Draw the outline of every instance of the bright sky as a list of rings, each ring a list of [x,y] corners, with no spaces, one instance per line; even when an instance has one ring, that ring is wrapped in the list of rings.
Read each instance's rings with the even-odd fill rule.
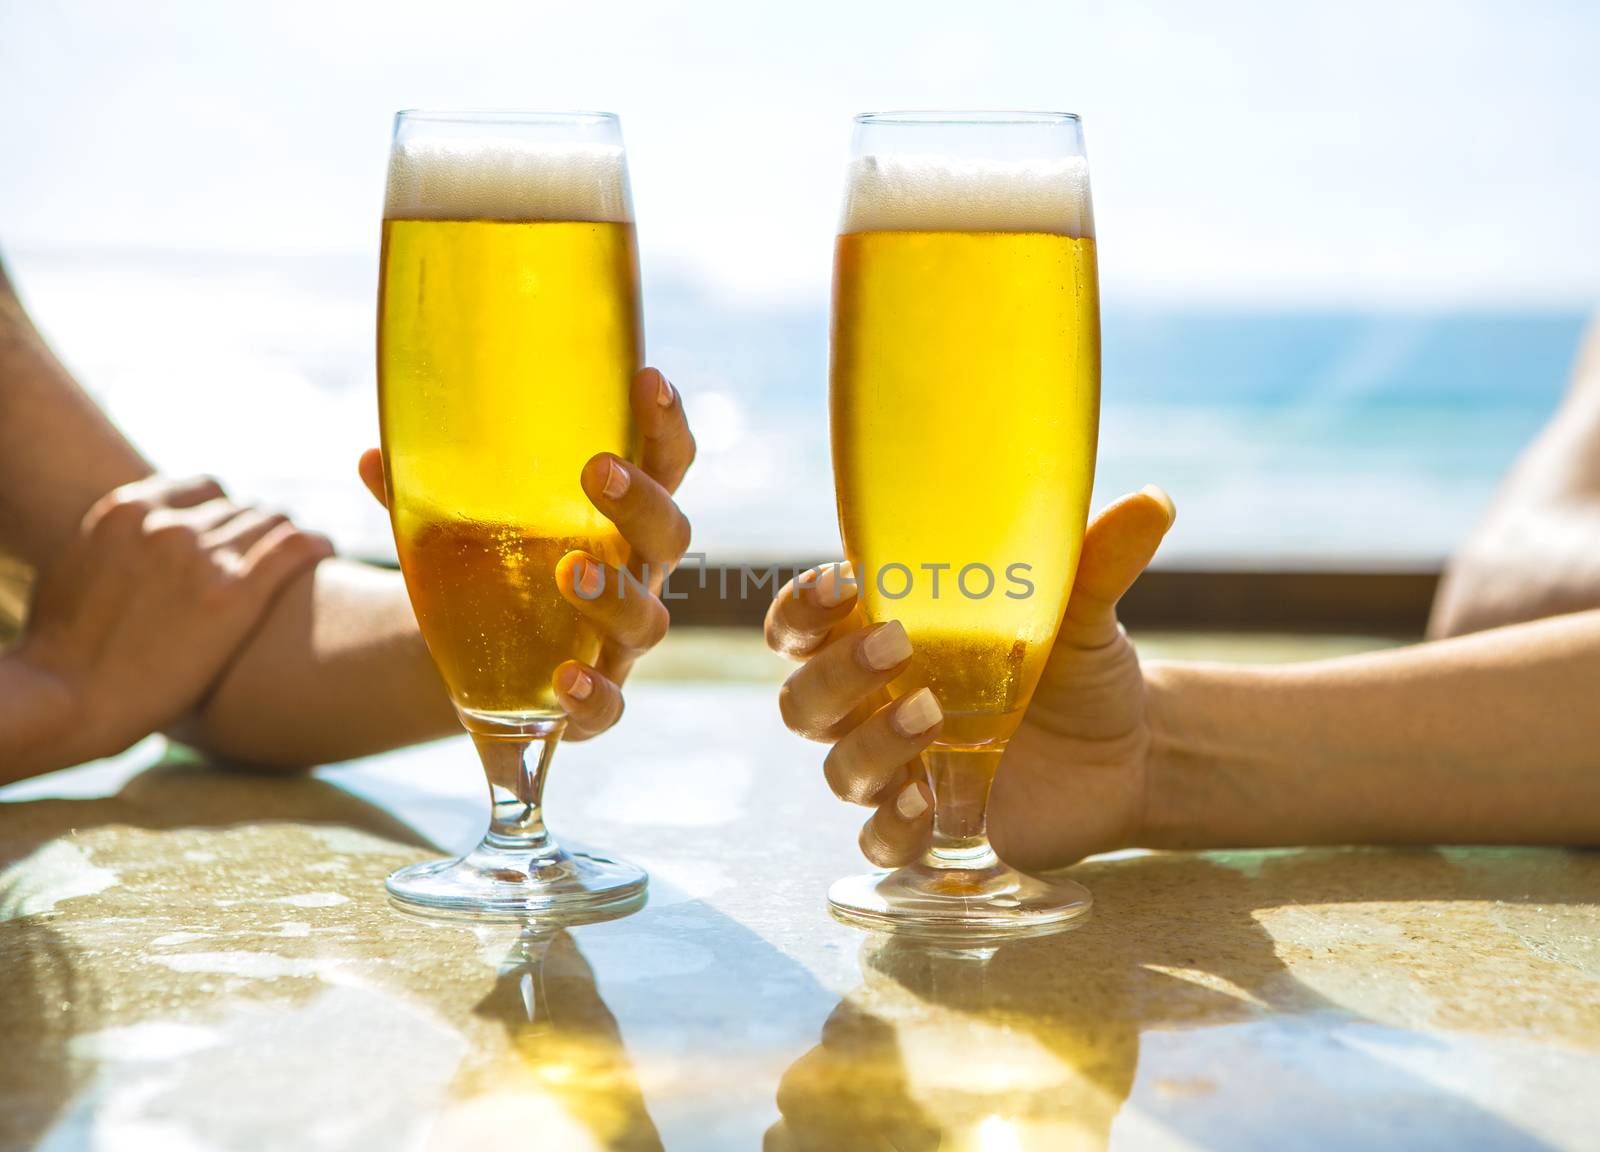
[[[930,2],[536,3],[145,0],[0,1],[0,242],[17,248],[375,249],[390,114],[406,106],[604,108],[623,115],[647,276],[694,276],[725,292],[822,297],[852,112],[887,107],[1011,107],[1077,110],[1086,120],[1107,293],[1178,300],[1593,304],[1600,288],[1600,4],[1360,0],[1335,4]]]

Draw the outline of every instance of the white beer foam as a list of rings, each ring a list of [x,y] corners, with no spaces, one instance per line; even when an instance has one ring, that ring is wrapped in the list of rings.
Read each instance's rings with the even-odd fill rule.
[[[539,142],[500,137],[474,137],[457,139],[429,138],[400,143],[391,154],[385,202],[385,219],[632,222],[632,208],[623,149],[615,145]]]
[[[898,154],[891,156],[859,156],[850,171],[841,227],[843,233],[878,231],[976,231],[1043,232],[1090,239],[1094,232],[1087,163],[1082,157],[1026,161],[969,160],[940,155]]]

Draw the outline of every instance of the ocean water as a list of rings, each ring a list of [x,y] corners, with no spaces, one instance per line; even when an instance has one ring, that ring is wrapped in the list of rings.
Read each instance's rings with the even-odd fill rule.
[[[1180,511],[1162,562],[1191,564],[1429,566],[1450,552],[1480,516],[1503,472],[1557,406],[1586,317],[1581,311],[1222,311],[1107,299],[1104,309],[1103,406],[1096,503],[1155,481],[1171,491]],[[14,281],[63,358],[152,460],[167,471],[216,473],[238,494],[286,509],[357,556],[392,557],[387,521],[356,480],[355,456],[377,439],[373,353],[375,261],[371,256],[199,256],[8,252]],[[655,281],[645,270],[648,361],[665,369],[684,394],[700,447],[699,461],[679,497],[695,524],[695,547],[716,559],[829,556],[838,552],[827,438],[827,300],[782,304],[727,299],[690,283]],[[528,428],[529,450],[559,429]]]

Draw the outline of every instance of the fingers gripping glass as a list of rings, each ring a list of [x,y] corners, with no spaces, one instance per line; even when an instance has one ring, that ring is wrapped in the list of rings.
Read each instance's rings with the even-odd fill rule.
[[[594,665],[602,644],[598,629],[562,596],[555,573],[563,555],[579,549],[613,566],[626,563],[625,544],[580,490],[579,473],[588,459],[602,450],[630,458],[635,437],[629,402],[630,379],[642,364],[636,247],[625,159],[617,118],[604,114],[404,112],[396,118],[384,213],[378,349],[379,401],[389,507],[402,571],[423,637],[482,761],[491,797],[490,831],[466,858],[406,867],[388,878],[390,894],[416,908],[476,915],[567,915],[620,906],[642,899],[647,879],[641,869],[601,854],[563,849],[547,832],[541,811],[544,780],[567,719],[553,688],[554,671],[568,659]]]
[[[1096,452],[1099,397],[1099,327],[1094,233],[1081,125],[1076,116],[1050,113],[899,113],[858,117],[835,261],[831,359],[831,434],[841,533],[869,620],[900,620],[914,645],[911,664],[889,689],[898,697],[928,686],[946,715],[939,739],[922,758],[935,800],[931,849],[916,865],[839,881],[829,893],[835,915],[857,924],[917,934],[982,936],[1054,930],[1089,911],[1089,894],[1076,882],[1025,877],[997,860],[985,834],[989,790],[1008,740],[1022,720],[1061,622],[1083,541]]]

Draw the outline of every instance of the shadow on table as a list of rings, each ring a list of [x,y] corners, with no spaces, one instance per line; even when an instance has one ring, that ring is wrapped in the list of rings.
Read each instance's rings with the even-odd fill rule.
[[[1480,1106],[1333,1037],[1340,1028],[1394,1032],[1327,998],[1292,974],[1256,913],[1277,907],[1415,901],[1594,902],[1600,861],[1548,850],[1500,850],[1476,866],[1432,850],[1312,850],[1227,856],[1159,855],[1089,863],[1073,871],[1097,897],[1096,915],[1076,932],[963,950],[880,936],[866,939],[862,952],[863,984],[837,1004],[817,1044],[785,1072],[776,1098],[782,1118],[766,1134],[767,1151],[966,1148],[1061,1149],[1104,1147],[1136,1075],[1143,1033],[1166,1030],[1199,1041],[1164,1061],[1154,1092],[1156,1128],[1179,1147],[1279,1147],[1306,1139],[1321,1147],[1545,1148],[1544,1142]],[[1410,1047],[1439,1043],[1422,1034],[1398,1030]],[[1350,980],[1371,979],[1352,948]]]
[[[307,775],[290,775],[211,766],[182,751],[172,750],[163,761],[131,777],[116,795],[89,799],[42,799],[0,804],[0,868],[30,855],[40,846],[67,834],[113,824],[153,831],[288,823],[351,827],[399,844],[442,851],[403,821],[340,788]],[[7,893],[0,887],[0,915],[7,911]]]
[[[489,1147],[514,1123],[532,1123],[548,1136],[566,1131],[573,1147],[661,1148],[617,1027],[570,932],[425,921],[393,913],[382,894],[381,876],[432,846],[388,813],[316,778],[254,775],[177,762],[145,770],[110,798],[0,803],[0,959],[7,983],[0,1021],[11,1054],[0,1073],[0,1148],[87,1146],[118,1134],[101,1130],[111,1112],[169,1133],[185,1131],[208,1147],[258,1146],[273,1133],[299,1132],[307,1147],[348,1145],[329,1124],[371,1147],[414,1139],[417,1119],[436,1108],[444,1114],[429,1140],[443,1148],[480,1131]],[[417,1025],[418,1007],[458,1026],[468,1045],[465,1054],[433,1058],[440,1034]],[[294,1021],[274,1028],[256,1007],[264,1002]],[[328,1083],[348,1082],[350,1103],[328,1100]],[[433,1081],[418,1081],[418,1063],[431,1066]],[[92,1077],[89,1099],[75,1099]]]

